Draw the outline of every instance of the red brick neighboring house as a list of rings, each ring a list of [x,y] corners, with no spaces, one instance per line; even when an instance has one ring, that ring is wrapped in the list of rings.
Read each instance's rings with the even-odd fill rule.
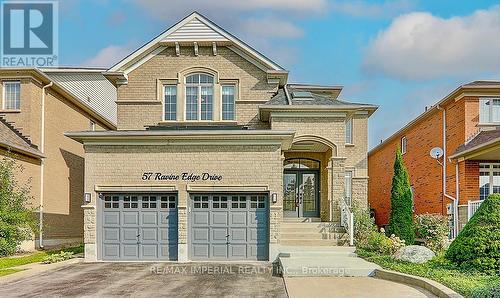
[[[400,147],[409,173],[413,194],[414,214],[433,213],[449,215],[451,223],[457,223],[455,233],[467,222],[469,216],[480,203],[474,201],[483,200],[490,193],[500,193],[500,82],[484,81],[476,81],[459,87],[370,151],[368,155],[369,171],[369,205],[375,212],[376,224],[380,226],[388,224],[390,212],[390,196],[395,150]],[[441,147],[444,151],[444,155],[436,160],[429,155],[433,147]],[[468,212],[469,207],[472,212]]]

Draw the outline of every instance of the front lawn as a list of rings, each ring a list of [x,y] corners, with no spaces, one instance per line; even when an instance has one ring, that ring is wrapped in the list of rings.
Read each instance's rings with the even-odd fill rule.
[[[19,269],[11,269],[14,267],[32,263],[42,262],[47,256],[60,253],[62,251],[68,252],[72,252],[75,254],[83,253],[83,245],[79,245],[79,246],[64,248],[56,250],[34,252],[34,253],[22,256],[17,256],[0,258],[0,276],[11,274],[22,270]]]
[[[415,264],[407,262],[397,261],[389,255],[384,255],[359,249],[355,252],[361,257],[368,261],[375,263],[386,269],[431,279],[444,285],[467,297],[484,297],[480,295],[481,289],[492,288],[500,288],[500,277],[474,272],[461,271],[452,264],[447,261],[441,256],[437,256],[432,260],[424,264]]]

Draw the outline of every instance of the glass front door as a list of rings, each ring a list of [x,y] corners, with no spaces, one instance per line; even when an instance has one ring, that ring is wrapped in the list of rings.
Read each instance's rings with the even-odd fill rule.
[[[319,191],[318,171],[289,170],[285,170],[284,177],[284,199],[283,203],[284,213],[284,217],[319,217]]]

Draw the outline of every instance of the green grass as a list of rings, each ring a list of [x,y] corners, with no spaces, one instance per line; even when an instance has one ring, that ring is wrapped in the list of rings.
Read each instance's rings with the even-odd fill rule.
[[[422,264],[415,264],[407,262],[398,261],[387,255],[383,255],[359,249],[356,250],[357,254],[366,260],[378,264],[383,268],[408,274],[427,278],[438,282],[452,289],[466,297],[472,297],[474,292],[482,288],[496,287],[500,287],[500,276],[487,275],[479,272],[465,271],[460,270],[446,260],[442,256],[438,256],[426,263]]]
[[[1,270],[0,271],[0,277],[4,276],[18,272],[23,271],[20,269],[3,269]]]
[[[6,269],[27,264],[41,262],[49,255],[59,253],[62,251],[68,252],[72,252],[75,254],[83,253],[83,245],[79,245],[79,246],[64,248],[56,250],[46,251],[41,251],[33,253],[28,255],[16,257],[8,257],[0,258],[0,270]],[[0,273],[0,276],[2,276],[2,273]],[[13,273],[15,272],[10,272]],[[9,274],[11,273],[6,273]]]

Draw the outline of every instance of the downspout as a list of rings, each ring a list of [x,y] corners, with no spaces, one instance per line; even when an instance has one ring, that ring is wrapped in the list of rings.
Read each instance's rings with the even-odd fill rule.
[[[285,96],[287,100],[288,105],[292,105],[292,104],[289,93],[287,88],[287,84],[286,84],[282,87],[284,88]]]
[[[42,250],[44,248],[43,241],[43,225],[44,191],[44,160],[42,158],[40,168],[40,197],[39,220],[39,246]],[[43,155],[45,152],[45,95],[46,89],[54,85],[52,81],[50,83],[42,87],[41,106],[41,124],[40,131],[41,129],[40,136],[40,146],[39,150]]]
[[[446,138],[446,110],[437,104],[437,109],[443,111],[442,121],[443,121],[442,125],[443,133],[443,158],[442,169],[443,167],[442,176],[442,183],[443,187],[442,191],[444,196],[449,199],[452,200],[454,213],[453,218],[453,227],[454,237],[456,237],[457,225],[457,216],[456,212],[457,208],[457,204],[458,202],[456,198],[446,193],[446,177],[447,161]],[[456,174],[455,181],[456,189],[459,189],[458,175]],[[457,174],[458,172],[458,162],[455,169]]]

